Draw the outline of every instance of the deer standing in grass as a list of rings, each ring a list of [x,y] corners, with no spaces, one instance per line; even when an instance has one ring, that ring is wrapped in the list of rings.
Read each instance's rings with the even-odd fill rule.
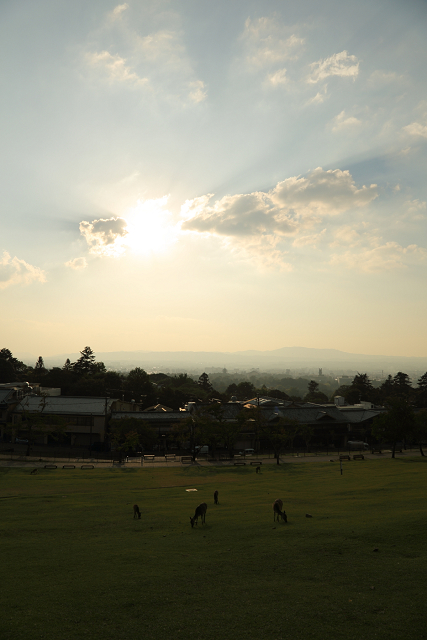
[[[217,489],[214,493],[214,504],[217,505],[219,504],[218,499],[218,492]]]
[[[140,519],[141,518],[141,514],[138,505],[135,504],[133,507],[134,515],[134,519],[136,518]]]
[[[202,524],[206,523],[205,522],[206,513],[207,509],[207,505],[206,503],[202,503],[196,507],[195,513],[193,517],[190,516],[190,518],[192,529],[196,523],[196,526],[198,522],[198,518],[201,517]]]
[[[274,521],[276,521],[276,516],[278,522],[280,516],[286,523],[287,521],[287,516],[284,510],[283,509],[283,502],[281,499],[277,499],[273,504]]]

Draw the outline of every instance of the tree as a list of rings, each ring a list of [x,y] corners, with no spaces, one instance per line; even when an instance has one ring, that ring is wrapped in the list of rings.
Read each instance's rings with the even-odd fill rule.
[[[417,383],[420,390],[425,391],[427,392],[427,372],[426,372],[418,379]]]
[[[306,446],[306,450],[309,451],[309,446],[314,433],[314,429],[310,425],[304,424],[299,426],[299,433],[302,437],[304,440]]]
[[[208,406],[205,410],[210,419],[210,424],[207,425],[209,443],[215,452],[216,444],[220,443],[228,452],[231,458],[233,456],[234,446],[236,441],[239,437],[244,423],[241,418],[242,412],[238,415],[237,421],[231,420],[227,420],[225,414],[224,410],[221,404],[217,403]]]
[[[143,398],[146,404],[152,404],[156,401],[156,397],[154,387],[150,380],[150,378],[146,371],[139,367],[136,367],[130,371],[124,382],[124,388],[132,393],[133,398],[139,403]]]
[[[123,375],[117,372],[113,371],[108,371],[102,375],[105,387],[105,395],[109,395],[114,398],[114,391],[119,393],[122,387],[123,381]]]
[[[0,358],[0,383],[9,383],[14,381],[15,377],[15,371],[12,363],[5,359]]]
[[[202,373],[199,378],[198,381],[198,385],[205,391],[212,391],[212,386],[210,382],[209,377],[207,373]]]
[[[45,368],[44,363],[42,356],[39,356],[39,357],[34,367],[34,371],[35,373],[40,375],[44,375],[47,373],[47,369]]]
[[[73,366],[69,358],[67,358],[65,362],[63,368],[62,366],[62,370],[67,371],[71,371],[73,370]]]
[[[393,379],[394,383],[393,390],[393,395],[403,398],[407,399],[413,395],[413,389],[411,385],[411,381],[408,375],[402,372],[398,372]]]
[[[424,457],[423,446],[427,441],[427,409],[424,409],[416,414],[412,434],[414,438],[418,443],[421,455]]]
[[[80,352],[81,356],[77,361],[71,365],[74,372],[80,376],[86,376],[93,375],[97,373],[106,373],[106,368],[103,362],[95,362],[95,355],[92,349],[88,345]],[[68,365],[68,359],[65,364]]]
[[[90,374],[93,372],[95,364],[95,354],[89,346],[87,346],[80,352],[81,356],[73,365],[73,370],[80,375],[85,375]]]
[[[427,372],[421,376],[418,380],[418,388],[416,392],[416,403],[418,407],[427,407]]]
[[[190,446],[190,450],[194,461],[195,460],[196,454],[196,446],[202,443],[202,421],[198,420],[196,415],[192,415],[173,426],[171,432],[172,436],[182,445],[185,443],[189,442]]]
[[[388,398],[389,398],[393,396],[394,390],[394,381],[392,376],[388,375],[386,379],[383,383],[380,388],[380,397],[383,403]]]
[[[77,378],[72,369],[64,370],[66,369],[58,367],[54,367],[47,371],[43,379],[44,386],[49,387],[57,387],[61,389],[61,395],[67,395],[71,387]]]
[[[280,456],[282,451],[286,446],[288,444],[292,442],[299,430],[299,421],[279,416],[278,416],[275,419],[264,422],[261,428],[262,431],[269,441],[273,449],[274,455],[278,466],[280,463]]]
[[[285,392],[278,389],[268,389],[268,396],[274,398],[286,400],[289,400],[289,396]]]
[[[351,388],[359,393],[359,398],[358,402],[363,400],[371,402],[375,402],[377,393],[372,384],[367,373],[358,374],[354,378],[351,385]]]
[[[121,462],[123,454],[130,449],[138,450],[139,446],[149,449],[152,447],[156,440],[156,435],[154,429],[149,425],[140,419],[131,417],[132,418],[121,418],[111,420],[109,424],[109,436],[111,445],[119,454],[119,461]]]
[[[405,439],[414,431],[415,421],[414,413],[406,398],[390,398],[388,401],[388,407],[386,412],[381,414],[374,419],[372,427],[372,435],[381,442],[390,442],[392,445],[392,458],[395,458],[395,451],[397,442]]]
[[[314,403],[323,404],[328,402],[328,397],[323,393],[319,389],[319,385],[316,381],[311,380],[308,385],[308,393],[303,400],[306,402],[310,402]]]
[[[348,404],[357,404],[360,399],[360,394],[359,390],[355,389],[350,385],[342,385],[332,394],[332,401],[335,397],[339,396],[343,397]]]
[[[311,380],[308,385],[308,394],[313,394],[317,393],[319,386],[320,385],[316,382],[312,380]]]
[[[225,393],[227,397],[236,396],[238,400],[243,400],[250,399],[256,396],[256,388],[251,382],[243,381],[238,384],[232,384],[228,386]]]
[[[6,382],[10,382],[24,374],[27,370],[27,366],[23,362],[18,360],[17,358],[13,357],[12,353],[9,349],[3,348],[0,351],[0,360],[6,361],[12,366],[13,372],[12,379],[6,380]]]

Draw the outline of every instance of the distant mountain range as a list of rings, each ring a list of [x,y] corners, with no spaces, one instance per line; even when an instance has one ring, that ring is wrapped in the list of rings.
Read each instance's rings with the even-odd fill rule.
[[[138,366],[147,370],[160,370],[165,369],[185,371],[201,371],[218,368],[249,370],[255,368],[265,371],[311,370],[317,373],[317,368],[322,368],[324,373],[330,372],[381,372],[394,374],[398,371],[424,373],[427,369],[427,357],[410,357],[354,354],[332,349],[321,349],[301,347],[284,347],[279,349],[267,351],[250,350],[231,352],[153,351],[135,351],[95,352],[96,360],[104,362],[107,368],[130,369]],[[73,362],[80,356],[79,352],[43,358],[46,367],[63,366],[67,357]],[[27,354],[17,354],[16,357],[31,365],[35,363],[38,357]]]

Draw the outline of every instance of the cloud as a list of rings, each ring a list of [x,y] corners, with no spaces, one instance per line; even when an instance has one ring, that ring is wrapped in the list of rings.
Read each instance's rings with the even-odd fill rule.
[[[350,77],[354,79],[356,78],[359,72],[359,63],[356,56],[347,54],[349,53],[345,50],[343,51],[323,60],[320,60],[311,64],[312,72],[310,76],[308,77],[307,82],[312,83],[316,83],[330,76]]]
[[[86,66],[113,84],[122,83],[134,88],[143,89],[145,98],[161,97],[182,103],[195,105],[204,101],[207,96],[205,83],[196,75],[193,62],[188,54],[181,26],[181,18],[172,11],[163,13],[159,17],[167,25],[142,36],[129,20],[122,19],[129,7],[127,3],[116,5],[112,12],[108,13],[101,27],[93,33],[84,56]],[[115,51],[111,51],[114,45]]]
[[[417,122],[415,122],[411,124],[404,127],[403,128],[404,131],[411,135],[416,136],[427,138],[427,125],[423,125]]]
[[[201,102],[205,100],[207,96],[207,92],[205,90],[205,86],[204,81],[198,80],[196,81],[190,82],[190,88],[189,97],[193,102],[197,103]]]
[[[86,58],[88,65],[92,67],[99,68],[105,73],[111,82],[125,82],[137,85],[145,85],[149,79],[140,77],[137,73],[133,72],[129,66],[126,66],[126,60],[117,54],[113,55],[106,51],[102,51],[98,53],[87,53]]]
[[[306,106],[310,105],[311,104],[320,104],[324,102],[327,95],[327,85],[325,84],[322,92],[319,92],[313,97],[306,102]]]
[[[290,34],[288,29],[281,24],[277,19],[266,17],[262,17],[256,20],[246,19],[245,28],[241,38],[245,48],[247,65],[252,68],[262,68],[280,64],[289,59],[296,59],[305,40],[294,34]]]
[[[323,229],[322,231],[316,234],[312,234],[304,236],[297,237],[293,242],[293,246],[297,247],[308,246],[316,246],[325,234],[327,229]]]
[[[5,251],[0,259],[0,289],[4,289],[10,286],[20,284],[27,285],[33,282],[46,282],[45,272],[39,268],[35,267],[16,257],[12,258],[9,253]]]
[[[345,225],[337,229],[334,233],[334,241],[329,245],[332,247],[343,245],[343,244],[353,246],[358,245],[361,241],[361,237],[358,231],[352,226]]]
[[[85,258],[84,257],[80,257],[67,261],[64,265],[72,269],[77,270],[83,269],[87,267],[87,262]]]
[[[117,5],[109,15],[110,20],[115,20],[120,19],[124,11],[126,11],[129,7],[130,6],[126,3],[118,5]]]
[[[398,81],[403,79],[403,76],[399,76],[394,72],[388,72],[381,70],[377,70],[372,72],[368,79],[369,83],[376,86],[383,85]]]
[[[344,110],[334,118],[334,125],[332,128],[333,131],[338,131],[343,129],[360,125],[361,121],[355,117],[352,116],[346,117],[345,110]]]
[[[124,240],[127,234],[127,222],[122,218],[113,218],[107,219],[101,219],[90,222],[86,221],[82,221],[79,226],[81,233],[86,240],[90,248],[90,253],[100,256],[105,256],[116,257],[121,255],[126,251]]]
[[[269,74],[268,78],[270,83],[274,86],[284,85],[288,82],[286,74],[286,68],[282,68],[273,73]]]
[[[352,209],[366,206],[378,196],[376,185],[357,187],[349,171],[333,170],[325,171],[321,168],[317,168],[305,177],[295,176],[280,182],[268,192],[256,192],[245,194],[228,195],[211,203],[213,195],[209,194],[185,202],[181,210],[183,231],[218,236],[230,245],[256,254],[264,260],[266,255],[274,249],[275,260],[283,262],[282,256],[287,250],[283,243],[293,237],[293,246],[315,245],[323,236],[326,230],[307,234],[307,230],[321,222],[323,217],[334,216]]]
[[[330,261],[330,265],[346,268],[369,273],[371,272],[386,271],[405,268],[412,264],[424,264],[427,260],[427,250],[416,245],[411,245],[404,247],[395,242],[388,242],[371,248],[366,248],[357,252],[347,252],[340,255],[336,254],[331,257]]]
[[[336,215],[352,208],[365,206],[378,196],[377,185],[372,183],[369,187],[364,186],[357,188],[348,169],[343,171],[338,169],[325,171],[320,167],[311,172],[305,177],[292,177],[278,183],[270,193],[273,201],[285,207],[289,210],[293,210],[300,215]]]
[[[421,201],[418,199],[413,200],[405,202],[406,212],[406,216],[414,220],[424,220],[426,217],[425,213],[427,208],[427,204],[426,201]]]
[[[247,194],[228,195],[210,205],[209,203],[213,196],[209,194],[186,202],[181,209],[181,215],[186,219],[181,227],[185,230],[191,230],[203,233],[214,233],[218,235],[236,236],[253,235],[263,233],[293,234],[301,224],[301,218],[309,222],[310,218],[321,216],[336,215],[352,208],[365,206],[378,196],[376,185],[364,186],[358,190],[349,171],[333,170],[325,171],[321,168],[317,168],[305,177],[292,177],[280,182],[270,192],[255,192]]]

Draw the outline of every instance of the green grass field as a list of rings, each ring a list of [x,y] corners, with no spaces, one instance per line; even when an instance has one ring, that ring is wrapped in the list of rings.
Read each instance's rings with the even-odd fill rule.
[[[0,640],[126,639],[195,638],[207,639],[264,638],[275,640],[288,638],[407,639],[427,638],[426,602],[427,538],[426,490],[427,464],[421,457],[412,459],[347,462],[342,476],[336,463],[265,465],[260,475],[252,468],[146,468],[135,470],[40,470],[32,476],[29,469],[0,468],[2,598],[0,602]],[[189,519],[198,503],[208,502],[206,525],[192,528]],[[272,502],[282,497],[289,523],[273,523]],[[133,520],[133,503],[141,508],[142,520]],[[213,491],[219,490],[219,506],[213,505]]]

